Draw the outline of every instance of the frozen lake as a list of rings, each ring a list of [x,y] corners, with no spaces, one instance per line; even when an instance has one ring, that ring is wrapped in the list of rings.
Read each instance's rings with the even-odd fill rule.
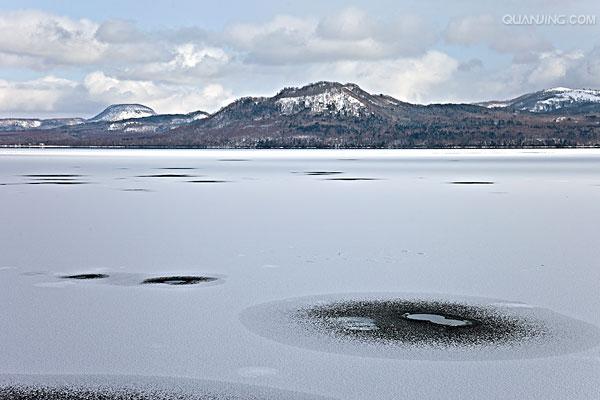
[[[0,158],[0,374],[85,375],[80,379],[101,375],[187,378],[222,382],[213,385],[254,385],[276,393],[281,390],[340,399],[600,399],[600,295],[600,150],[400,150],[396,151],[270,150],[3,150]],[[514,347],[528,335],[519,331],[518,341],[471,347],[439,347],[434,350],[344,342],[302,333],[282,313],[299,305],[321,306],[329,301],[378,298],[423,299],[432,302],[454,301],[512,310],[513,315],[545,328],[534,344]],[[369,316],[335,313],[346,329],[356,329],[360,335],[374,335],[379,329]],[[407,310],[418,323],[464,321],[455,311]]]

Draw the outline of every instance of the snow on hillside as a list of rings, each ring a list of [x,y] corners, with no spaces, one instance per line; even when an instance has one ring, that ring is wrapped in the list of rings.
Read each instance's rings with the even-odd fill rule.
[[[493,102],[489,103],[483,103],[481,104],[488,108],[502,108],[507,106],[511,104],[508,102]]]
[[[88,120],[90,122],[111,122],[135,118],[141,118],[156,115],[154,110],[146,106],[138,104],[116,104],[108,107],[98,115]]]
[[[536,102],[533,107],[528,110],[534,112],[542,112],[556,110],[575,103],[600,103],[600,90],[582,89],[573,89],[562,87],[556,87],[558,88],[553,88],[542,91],[546,95],[551,94],[551,97]]]
[[[276,102],[280,107],[282,114],[292,114],[307,109],[314,113],[332,112],[348,116],[359,116],[366,107],[362,102],[343,90],[337,89],[333,89],[324,91],[320,93],[312,95],[284,97],[277,100]]]
[[[29,129],[41,127],[42,121],[37,119],[2,119],[0,122],[0,129],[4,130],[11,129]]]

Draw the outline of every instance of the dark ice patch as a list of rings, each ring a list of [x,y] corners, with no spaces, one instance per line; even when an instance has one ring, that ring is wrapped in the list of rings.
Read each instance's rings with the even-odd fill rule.
[[[194,176],[192,175],[186,174],[164,173],[166,174],[156,174],[142,175],[136,177],[145,178],[190,178]]]
[[[180,170],[184,170],[182,171],[189,170],[195,170],[198,168],[192,167],[164,167],[160,168],[157,169],[161,170],[176,170],[174,171]]]
[[[378,178],[374,178],[356,177],[338,177],[334,178],[328,178],[324,180],[335,181],[372,181],[381,180]]]
[[[29,182],[26,184],[31,185],[77,185],[88,184],[91,182],[79,181],[66,181],[68,180],[62,181],[53,181],[49,180],[47,181],[39,181]]]
[[[230,382],[180,378],[140,376],[71,375],[0,375],[0,400],[283,400],[326,400],[327,398],[305,393]]]
[[[470,346],[474,345],[518,343],[531,338],[544,336],[546,332],[543,326],[533,322],[502,314],[480,306],[436,301],[400,300],[348,301],[313,307],[299,312],[296,317],[316,324],[322,329],[335,335],[349,339],[389,342],[416,345]],[[337,323],[339,318],[370,318],[378,329],[365,331],[346,329],[343,324]],[[453,325],[451,321],[456,321],[457,325]]]
[[[219,279],[215,277],[201,276],[165,276],[163,277],[158,277],[150,278],[143,280],[142,284],[156,284],[179,285],[191,285],[195,284],[213,282]]]
[[[88,273],[86,274],[82,274],[66,275],[61,277],[61,278],[66,279],[87,280],[102,279],[107,278],[110,276],[106,274],[96,273]]]
[[[336,175],[344,173],[341,171],[304,171],[303,174],[309,176],[321,176]]]
[[[22,175],[23,177],[32,178],[48,178],[52,179],[69,178],[79,178],[83,176],[84,175],[72,174],[25,174],[27,175]]]
[[[382,358],[459,361],[525,359],[548,357],[582,351],[600,345],[600,329],[588,323],[536,306],[493,299],[446,295],[375,293],[363,294],[338,294],[303,297],[266,303],[248,308],[241,315],[242,323],[253,332],[282,343],[326,352]]]
[[[495,182],[491,181],[452,181],[451,184],[458,185],[488,185],[495,184]]]
[[[186,182],[193,183],[225,183],[229,181],[224,180],[206,179],[201,179],[197,180],[190,180]]]

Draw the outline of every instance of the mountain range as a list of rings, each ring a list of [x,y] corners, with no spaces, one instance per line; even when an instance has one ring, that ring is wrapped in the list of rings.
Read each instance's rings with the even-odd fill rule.
[[[533,147],[600,146],[600,90],[584,89],[554,88],[527,94],[510,100],[485,102],[473,104],[410,104],[382,94],[370,94],[353,83],[318,82],[298,88],[285,88],[272,97],[247,97],[239,99],[211,114],[201,111],[184,114],[158,114],[150,108],[139,104],[119,104],[111,106],[92,118],[28,119],[0,119],[0,146],[32,146],[47,145],[70,146],[179,147],[216,148],[391,148],[450,147]]]

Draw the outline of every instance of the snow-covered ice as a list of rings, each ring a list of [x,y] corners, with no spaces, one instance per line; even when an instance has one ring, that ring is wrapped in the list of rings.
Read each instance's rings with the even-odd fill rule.
[[[600,207],[600,150],[524,150],[288,151],[4,149],[0,153],[0,374],[26,374],[17,378],[25,383],[38,374],[58,374],[53,380],[95,381],[110,373],[107,383],[118,387],[120,380],[151,381],[191,379],[193,387],[202,387],[207,380],[235,390],[241,385],[342,399],[599,399],[600,351],[595,341],[600,319],[600,268]],[[422,299],[479,302],[503,315],[520,315],[544,323],[554,334],[524,345],[520,354],[509,346],[497,349],[505,357],[493,357],[483,348],[458,348],[461,357],[449,357],[443,347],[421,350],[384,344],[391,357],[382,357],[381,344],[328,340],[276,323],[285,320],[285,308],[308,303],[324,306],[339,298],[404,298],[410,294]],[[146,278],[170,276],[211,276],[219,280],[188,285],[141,285]],[[377,335],[369,320],[338,320],[361,335]],[[83,185],[35,184],[42,174],[87,182]],[[336,171],[335,177],[371,177],[370,181],[338,181],[300,171]],[[103,273],[107,279],[67,279],[62,276]],[[194,168],[168,178],[151,177],[179,168]],[[454,185],[447,182],[490,182],[494,185]],[[223,181],[219,185],[193,184],[194,180]]]

